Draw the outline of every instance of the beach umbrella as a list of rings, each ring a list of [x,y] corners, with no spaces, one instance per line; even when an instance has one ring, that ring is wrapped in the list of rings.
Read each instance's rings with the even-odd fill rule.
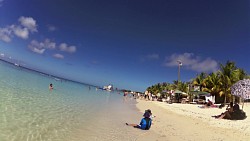
[[[235,96],[238,96],[243,99],[243,103],[242,108],[243,110],[244,100],[246,99],[250,99],[250,79],[245,79],[241,80],[237,82],[233,85],[231,87],[231,94]]]

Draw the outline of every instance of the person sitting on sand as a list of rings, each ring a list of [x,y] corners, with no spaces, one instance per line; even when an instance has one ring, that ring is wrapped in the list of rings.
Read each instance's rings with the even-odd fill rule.
[[[233,107],[233,111],[236,112],[240,111],[240,108],[238,103],[236,99],[235,102],[235,103]]]
[[[52,90],[53,88],[52,82],[49,86],[49,90]]]
[[[204,105],[200,106],[197,107],[201,108],[204,108],[217,107],[217,106],[213,104],[213,102],[208,99],[208,103],[207,101]]]
[[[207,107],[208,105],[208,107],[213,105],[213,104],[212,100],[211,102],[209,98],[208,101],[206,105]]]
[[[146,112],[147,114],[147,111],[150,115],[151,120],[153,121],[153,118],[157,117],[153,115],[150,109],[146,110],[145,111],[145,112],[143,116],[146,117],[144,116]]]
[[[143,130],[149,130],[151,126],[152,120],[150,117],[152,115],[147,111],[146,111],[143,116],[145,117],[143,119],[142,117],[140,124],[130,124],[126,123],[126,125],[131,126],[133,126],[135,128],[139,128]]]
[[[245,119],[246,117],[246,115],[244,111],[240,109],[239,105],[237,100],[235,100],[235,103],[233,107],[233,113],[231,113],[231,116],[233,120],[238,119],[238,120],[241,119]]]
[[[221,119],[231,119],[232,117],[231,116],[234,111],[233,108],[233,102],[230,102],[230,103],[226,109],[227,111],[218,116],[216,116],[216,118]]]

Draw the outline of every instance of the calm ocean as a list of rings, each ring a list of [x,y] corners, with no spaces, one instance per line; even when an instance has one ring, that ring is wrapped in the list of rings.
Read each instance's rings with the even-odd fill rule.
[[[0,61],[0,141],[96,141],[121,141],[135,140],[143,131],[134,129],[125,125],[125,122],[138,123],[143,115],[135,108],[135,100],[131,98],[124,99],[122,95],[117,92],[110,92],[98,90],[93,87],[90,88],[86,85],[69,81],[56,81],[54,78]],[[53,82],[54,90],[50,91],[49,92],[48,85]]]

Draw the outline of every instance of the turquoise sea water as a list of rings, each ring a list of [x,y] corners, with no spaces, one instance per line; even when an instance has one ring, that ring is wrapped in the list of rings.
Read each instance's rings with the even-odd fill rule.
[[[54,78],[34,72],[0,61],[0,140],[3,141],[88,141],[101,140],[105,141],[118,140],[122,140],[126,141],[131,140],[135,140],[143,131],[133,129],[125,126],[125,122],[139,122],[141,115],[135,107],[135,101],[132,99],[124,99],[122,95],[117,92],[111,92],[96,90],[96,88],[86,85],[69,81],[56,81]],[[48,87],[50,83],[53,83],[54,90],[50,91]]]

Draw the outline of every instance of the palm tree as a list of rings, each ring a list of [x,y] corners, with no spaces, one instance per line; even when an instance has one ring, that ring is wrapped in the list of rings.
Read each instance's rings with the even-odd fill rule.
[[[223,92],[220,93],[225,95],[224,103],[226,103],[227,99],[227,97],[230,93],[230,87],[236,82],[240,79],[239,74],[241,74],[238,68],[236,67],[234,62],[228,61],[227,62],[225,65],[220,64],[220,70],[219,72],[222,84],[222,86]]]
[[[248,76],[245,70],[244,70],[240,68],[237,70],[237,73],[239,74],[237,74],[240,80],[242,80],[248,77]]]
[[[178,89],[179,84],[180,82],[176,80],[174,80],[172,85],[172,89],[175,89],[173,90]]]
[[[208,92],[212,95],[216,95],[220,93],[222,84],[220,78],[219,73],[214,72],[209,75],[208,76],[205,80],[206,86],[206,88],[202,89],[207,92]]]
[[[207,87],[203,88],[203,91],[209,92],[212,96],[215,96],[216,104],[218,101],[216,100],[220,97],[218,97],[222,90],[221,87],[222,89],[222,84],[219,73],[218,72],[214,72],[209,75],[208,76],[205,80],[206,86]]]
[[[193,83],[192,81],[193,85],[198,86],[200,87],[200,91],[202,91],[205,86],[206,88],[205,78],[206,80],[207,74],[203,72],[198,75],[197,76],[193,81]]]
[[[178,89],[179,90],[186,93],[188,92],[188,84],[184,82],[179,82]]]

